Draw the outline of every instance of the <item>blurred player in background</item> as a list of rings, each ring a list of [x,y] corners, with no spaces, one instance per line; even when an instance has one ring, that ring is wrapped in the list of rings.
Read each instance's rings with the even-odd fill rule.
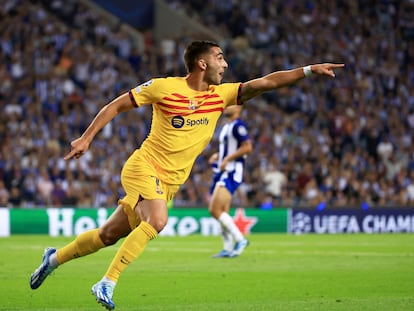
[[[229,120],[222,128],[219,135],[219,152],[213,154],[210,158],[209,162],[213,167],[214,174],[212,186],[210,192],[212,194],[209,205],[209,210],[211,214],[220,224],[222,231],[223,249],[212,258],[235,257],[241,254],[248,245],[248,241],[239,230],[229,213],[233,195],[243,180],[245,158],[252,150],[252,143],[249,137],[247,127],[240,117],[242,106],[238,105],[234,105],[226,108],[222,114]]]
[[[38,288],[50,273],[60,265],[72,260],[95,252],[104,247],[115,244],[119,239],[126,237],[117,252],[103,277],[90,289],[98,302],[110,310],[114,309],[113,294],[120,275],[144,250],[150,240],[154,239],[167,223],[168,219],[167,202],[171,200],[189,175],[195,160],[208,144],[213,136],[218,119],[225,108],[232,105],[240,105],[255,96],[294,83],[313,73],[333,77],[335,68],[343,67],[343,64],[316,64],[285,71],[274,72],[260,78],[243,83],[221,83],[224,72],[228,66],[221,49],[216,43],[208,41],[194,41],[187,46],[183,57],[189,74],[184,77],[155,78],[136,87],[114,99],[101,109],[82,135],[71,143],[72,150],[64,157],[65,160],[78,159],[88,150],[96,134],[107,124],[119,114],[144,105],[152,105],[153,113],[150,133],[144,142],[127,160],[121,172],[121,182],[126,194],[112,215],[100,228],[87,231],[77,236],[72,242],[61,248],[47,248],[44,253],[41,264],[31,275],[30,284],[32,289]],[[137,277],[137,283],[144,287],[146,282],[145,278]]]

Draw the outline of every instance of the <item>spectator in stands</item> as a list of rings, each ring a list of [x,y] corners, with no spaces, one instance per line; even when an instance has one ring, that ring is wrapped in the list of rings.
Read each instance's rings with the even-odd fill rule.
[[[378,156],[381,161],[385,161],[387,160],[393,155],[394,151],[394,147],[388,136],[389,135],[383,134],[382,137],[377,146],[377,152]]]
[[[76,192],[72,184],[69,184],[66,189],[65,194],[65,195],[61,201],[61,205],[63,206],[70,207],[77,207],[78,201],[79,201],[79,197]]]
[[[37,199],[41,202],[39,203],[45,206],[51,206],[53,201],[52,200],[52,192],[54,188],[54,185],[49,175],[47,170],[45,168],[41,168],[40,170],[40,174],[37,179],[36,181]]]
[[[267,195],[271,197],[272,205],[275,206],[279,206],[282,201],[282,194],[284,189],[287,185],[287,177],[283,171],[279,159],[276,157],[271,158],[265,169],[261,171],[263,180],[265,184],[265,191]]]
[[[9,200],[8,200],[11,207],[21,207],[23,201],[20,189],[18,187],[14,186],[11,189],[10,193]]]
[[[414,204],[414,170],[411,170],[409,173],[408,179],[406,183],[404,194],[404,200],[405,204],[410,205]]]
[[[1,179],[0,182],[0,207],[9,207],[9,202],[10,194],[6,187],[5,186],[4,182]]]
[[[58,207],[62,206],[62,204],[66,197],[66,193],[64,189],[62,187],[62,182],[61,180],[57,180],[54,182],[54,186],[52,192],[51,191],[52,206]]]

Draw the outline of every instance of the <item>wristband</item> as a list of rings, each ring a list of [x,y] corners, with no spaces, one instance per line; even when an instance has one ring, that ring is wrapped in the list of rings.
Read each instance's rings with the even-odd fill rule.
[[[309,65],[304,67],[303,68],[304,76],[306,77],[310,77],[312,74],[311,66]]]

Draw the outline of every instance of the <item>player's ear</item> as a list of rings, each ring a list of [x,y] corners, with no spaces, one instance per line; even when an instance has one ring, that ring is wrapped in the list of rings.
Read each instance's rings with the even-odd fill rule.
[[[205,60],[203,59],[199,59],[198,62],[199,67],[203,70],[206,70],[207,66],[207,64]]]

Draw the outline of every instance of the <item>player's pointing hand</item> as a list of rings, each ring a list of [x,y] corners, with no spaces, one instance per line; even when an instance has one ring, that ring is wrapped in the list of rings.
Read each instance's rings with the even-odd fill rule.
[[[89,148],[89,144],[90,144],[87,140],[82,137],[79,138],[71,142],[71,145],[72,149],[64,158],[64,160],[68,160],[72,158],[73,157],[76,159],[80,158]]]
[[[344,64],[324,63],[323,64],[319,64],[311,65],[311,69],[312,73],[315,73],[321,75],[327,75],[333,77],[335,77],[334,69],[343,67],[345,66]]]

